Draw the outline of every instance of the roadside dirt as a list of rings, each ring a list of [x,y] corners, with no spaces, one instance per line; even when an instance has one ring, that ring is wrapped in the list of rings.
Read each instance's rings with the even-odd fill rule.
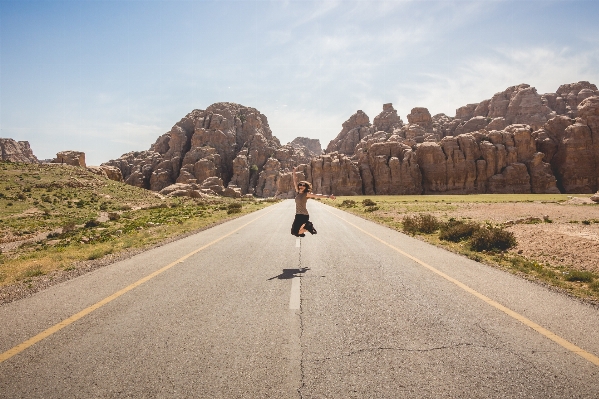
[[[575,197],[564,203],[543,203],[539,202],[521,203],[453,203],[458,208],[450,214],[456,219],[467,218],[480,222],[490,222],[494,224],[504,223],[508,224],[508,230],[515,234],[518,245],[511,252],[520,254],[528,258],[553,265],[570,267],[574,269],[591,271],[599,273],[599,205],[586,198]],[[528,218],[539,218],[535,221],[525,220]],[[510,222],[516,222],[509,226]]]

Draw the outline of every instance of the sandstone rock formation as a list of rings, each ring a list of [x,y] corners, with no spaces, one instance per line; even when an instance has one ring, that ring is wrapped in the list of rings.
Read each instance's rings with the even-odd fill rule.
[[[119,182],[123,182],[123,177],[121,171],[117,168],[113,166],[103,165],[101,166],[87,166],[87,170],[93,173],[107,178]]]
[[[389,133],[393,133],[397,129],[401,129],[403,126],[403,122],[399,116],[398,117],[397,111],[393,108],[392,103],[383,104],[383,111],[373,119],[373,126],[376,131],[383,131]]]
[[[5,161],[27,163],[39,163],[39,161],[32,151],[30,145],[28,141],[16,141],[12,139],[8,138],[0,138],[0,152],[1,160]]]
[[[343,131],[327,146],[327,153],[334,148],[337,157],[345,157],[359,168],[363,194],[436,193],[558,193],[595,192],[599,185],[599,129],[599,93],[594,85],[586,82],[560,86],[556,94],[539,95],[534,88],[524,84],[513,86],[480,103],[469,104],[456,110],[455,119],[439,113],[432,118],[426,108],[417,107],[407,116],[408,124],[388,129],[383,125],[369,124],[367,115],[360,111],[343,124]],[[358,141],[353,150],[341,151]]]
[[[241,196],[249,193],[261,196],[276,196],[278,174],[283,169],[290,169],[301,163],[308,163],[310,159],[321,152],[319,141],[299,137],[290,144],[282,146],[277,138],[273,136],[266,117],[256,109],[233,103],[216,103],[203,110],[194,110],[173,126],[170,131],[159,137],[148,151],[124,153],[119,159],[109,161],[102,165],[113,166],[120,170],[126,183],[156,191],[160,191],[177,183],[191,185],[199,183],[203,186],[208,178],[219,178],[222,189],[214,190],[218,195]],[[193,187],[180,190],[194,191]]]
[[[165,195],[185,195],[190,196],[217,195],[291,198],[295,194],[291,170],[298,165],[300,178],[312,182],[315,192],[340,195],[513,193],[593,193],[599,189],[599,90],[587,81],[561,86],[556,93],[539,95],[536,89],[526,84],[512,86],[488,99],[458,108],[455,117],[439,114],[432,116],[425,107],[412,108],[405,125],[391,104],[385,104],[371,125],[368,115],[359,110],[343,123],[340,132],[323,154],[318,140],[298,138],[283,147],[272,134],[265,116],[255,109],[232,103],[216,103],[204,110],[194,110],[154,143],[148,151],[131,152],[105,164],[118,168],[127,183],[161,192]]]
[[[326,149],[326,153],[337,152],[349,155],[353,155],[356,145],[365,137],[373,132],[369,118],[362,110],[358,110],[355,114],[350,117],[347,121],[342,124],[342,129],[335,139],[330,142]]]
[[[62,151],[56,154],[56,158],[52,160],[52,163],[57,163],[86,168],[85,158],[85,154],[84,152],[68,150],[69,151]]]
[[[322,153],[322,149],[321,144],[319,139],[312,139],[304,137],[297,137],[289,144],[295,147],[300,149],[303,147],[309,151],[311,156],[317,156]]]

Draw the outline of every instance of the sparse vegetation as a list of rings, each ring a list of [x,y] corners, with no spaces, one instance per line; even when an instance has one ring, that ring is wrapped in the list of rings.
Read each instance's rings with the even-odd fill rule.
[[[351,208],[356,206],[357,205],[356,201],[347,199],[348,200],[343,200],[338,206],[340,207]]]
[[[359,207],[346,206],[344,202],[349,200],[361,203],[373,200],[356,197],[338,197],[340,203],[339,207],[357,215],[418,237],[423,240],[463,255],[473,260],[495,266],[532,280],[540,281],[575,296],[592,300],[599,304],[599,274],[594,271],[581,270],[576,263],[564,264],[564,257],[557,255],[549,256],[545,253],[542,261],[521,254],[511,228],[504,228],[503,224],[486,219],[474,220],[463,215],[459,221],[455,218],[472,204],[478,209],[484,209],[485,205],[517,203],[564,204],[572,198],[565,194],[501,194],[499,195],[434,195],[376,196],[377,211],[368,212],[367,206]],[[514,219],[504,226],[531,225],[548,223],[555,224],[577,224],[582,228],[599,222],[599,219],[564,216],[558,221],[554,220],[548,215],[534,215],[524,218],[514,215]],[[439,224],[436,228],[435,218]]]
[[[471,249],[479,252],[484,251],[494,251],[496,250],[503,251],[516,246],[516,240],[513,233],[501,228],[488,226],[476,229],[469,241]]]
[[[433,233],[439,229],[441,224],[439,220],[435,217],[429,214],[419,214],[421,215],[409,216],[405,216],[403,220],[403,230],[409,234],[413,235],[419,233],[429,234]]]
[[[31,280],[56,270],[72,270],[81,261],[99,259],[110,254],[117,254],[126,249],[145,248],[176,236],[207,227],[228,218],[255,211],[279,200],[256,201],[252,199],[241,201],[228,198],[193,199],[185,197],[163,199],[150,191],[109,180],[93,174],[84,169],[61,165],[0,163],[0,217],[0,243],[20,242],[20,244],[0,255],[0,286]],[[48,235],[39,238],[40,232]]]
[[[590,283],[595,279],[595,277],[592,272],[584,271],[572,271],[568,273],[567,273],[565,277],[566,280],[569,281],[583,282]]]
[[[229,214],[240,213],[242,210],[242,203],[240,202],[235,202],[227,205],[227,214]]]
[[[446,223],[442,224],[440,228],[439,238],[446,241],[459,242],[465,239],[469,239],[480,227],[479,225],[475,223],[455,220],[451,220]]]

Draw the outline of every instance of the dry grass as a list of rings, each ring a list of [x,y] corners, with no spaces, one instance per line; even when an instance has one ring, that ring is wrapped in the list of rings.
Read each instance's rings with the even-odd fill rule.
[[[0,287],[15,284],[31,284],[44,275],[60,270],[67,271],[77,267],[82,261],[97,260],[111,254],[118,254],[128,250],[147,248],[169,239],[216,224],[228,219],[259,210],[269,205],[271,201],[216,198],[205,200],[195,200],[185,197],[171,199],[163,198],[150,191],[109,180],[92,174],[83,169],[58,165],[40,165],[0,163],[0,223],[0,243],[3,249],[0,255]]]

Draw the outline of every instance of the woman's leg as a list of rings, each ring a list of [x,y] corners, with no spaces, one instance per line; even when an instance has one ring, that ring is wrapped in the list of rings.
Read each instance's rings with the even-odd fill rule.
[[[304,233],[308,230],[305,229],[305,224],[306,226],[305,222],[304,225],[303,223],[299,230],[299,234],[306,234]]]
[[[304,234],[305,230],[304,231],[304,232],[301,231],[307,221],[308,215],[296,214],[295,217],[294,221],[292,225],[291,232],[292,235],[299,236],[300,234]]]
[[[299,231],[300,234],[304,234],[309,231],[310,231],[309,227],[311,224],[311,222],[309,220],[309,215],[302,215],[303,217],[302,219],[303,223],[300,228]]]
[[[291,232],[292,235],[299,236],[304,233],[305,235],[306,229],[304,228],[306,223],[308,222],[309,216],[307,215],[300,214],[296,214],[295,217],[292,227]]]

